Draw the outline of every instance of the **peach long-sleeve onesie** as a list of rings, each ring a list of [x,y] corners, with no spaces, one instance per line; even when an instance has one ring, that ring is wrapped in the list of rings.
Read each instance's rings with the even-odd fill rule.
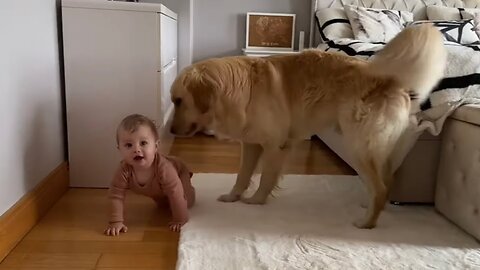
[[[124,202],[127,188],[138,194],[142,194],[152,198],[159,204],[167,198],[172,214],[173,222],[184,223],[188,221],[188,208],[194,204],[195,198],[195,190],[191,183],[191,178],[192,174],[183,162],[174,157],[161,155],[157,153],[153,162],[154,170],[153,176],[148,182],[143,185],[139,184],[136,179],[133,167],[122,161],[113,178],[110,188],[109,194],[112,204],[110,223],[119,222],[124,222]]]

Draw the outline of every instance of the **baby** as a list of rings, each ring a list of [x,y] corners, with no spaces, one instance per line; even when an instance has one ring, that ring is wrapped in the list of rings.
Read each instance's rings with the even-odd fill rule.
[[[123,218],[125,193],[129,189],[136,193],[142,194],[152,198],[160,206],[167,204],[170,208],[172,215],[172,220],[169,224],[170,230],[177,232],[188,220],[188,210],[195,202],[195,190],[191,183],[192,174],[184,164],[178,158],[163,156],[157,152],[159,136],[156,128],[153,122],[145,116],[134,114],[124,118],[117,129],[117,147],[122,155],[122,160],[114,176],[110,187],[109,194],[112,209],[108,227],[105,230],[104,234],[115,236],[127,231]]]

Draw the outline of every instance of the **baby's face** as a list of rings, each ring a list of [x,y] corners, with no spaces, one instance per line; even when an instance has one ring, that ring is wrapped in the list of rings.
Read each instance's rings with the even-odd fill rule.
[[[135,132],[131,132],[127,130],[120,129],[118,135],[119,143],[118,147],[122,156],[124,161],[135,168],[142,169],[148,168],[152,165],[157,149],[157,143],[154,135],[150,128],[146,126],[140,126]]]

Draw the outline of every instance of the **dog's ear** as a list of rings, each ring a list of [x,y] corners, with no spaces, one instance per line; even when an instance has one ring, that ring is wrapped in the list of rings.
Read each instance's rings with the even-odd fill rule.
[[[213,101],[217,86],[214,79],[210,76],[204,71],[200,73],[197,69],[191,72],[193,72],[185,84],[186,88],[191,94],[193,98],[195,105],[202,114],[207,112],[210,108],[213,103]]]
[[[210,85],[204,81],[197,81],[195,82],[190,84],[190,85],[188,89],[192,95],[195,105],[202,114],[207,112],[209,109],[212,102],[213,95],[213,91]]]

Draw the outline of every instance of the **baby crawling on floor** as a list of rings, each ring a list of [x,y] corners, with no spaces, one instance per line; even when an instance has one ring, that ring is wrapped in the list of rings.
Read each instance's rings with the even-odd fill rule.
[[[174,157],[161,155],[158,151],[159,136],[154,122],[142,115],[134,114],[128,116],[122,120],[117,129],[117,146],[123,159],[115,173],[109,189],[109,197],[111,201],[111,213],[108,225],[104,232],[107,235],[115,236],[128,231],[123,217],[125,196],[127,190],[150,197],[160,206],[167,204],[172,214],[172,219],[169,223],[170,230],[178,232],[189,219],[188,210],[195,203],[195,190],[191,183],[192,174],[183,162]]]

